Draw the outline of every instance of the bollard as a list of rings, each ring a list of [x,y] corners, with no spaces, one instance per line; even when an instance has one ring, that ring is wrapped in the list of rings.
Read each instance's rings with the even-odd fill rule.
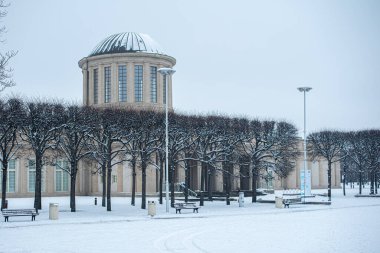
[[[50,203],[49,206],[49,219],[52,220],[58,220],[58,217],[59,207],[58,203]]]
[[[204,198],[203,191],[201,191],[200,196],[201,194],[200,199],[200,206],[204,206]]]
[[[283,198],[281,197],[279,197],[275,196],[275,207],[278,208],[284,208],[283,202]]]
[[[148,201],[148,216],[149,214],[152,218],[155,214],[156,216],[156,206],[154,201]]]
[[[244,192],[239,192],[239,207],[244,207]]]
[[[95,197],[94,202],[95,205],[97,205],[97,197]]]

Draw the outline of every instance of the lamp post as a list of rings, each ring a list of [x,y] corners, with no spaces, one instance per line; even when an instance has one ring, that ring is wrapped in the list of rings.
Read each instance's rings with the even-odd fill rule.
[[[297,89],[301,92],[305,93],[304,94],[304,165],[303,186],[303,196],[304,194],[303,202],[305,202],[306,188],[306,181],[307,163],[307,152],[306,147],[307,143],[306,138],[306,92],[308,92],[313,88],[309,87],[298,87]]]
[[[169,178],[168,167],[168,100],[169,102],[168,95],[168,80],[167,76],[170,76],[175,73],[175,70],[171,68],[161,68],[157,70],[160,74],[161,74],[166,77],[165,80],[165,131],[165,180],[165,188],[166,194],[165,192],[166,204],[166,213],[169,213],[169,183],[168,176]]]

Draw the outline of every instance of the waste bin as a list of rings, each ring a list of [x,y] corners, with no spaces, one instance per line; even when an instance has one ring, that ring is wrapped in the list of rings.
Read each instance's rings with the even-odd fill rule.
[[[148,216],[149,214],[152,218],[155,214],[156,216],[156,205],[154,201],[148,201]]]
[[[239,192],[239,207],[244,207],[244,192]]]
[[[275,207],[278,208],[282,208],[284,207],[283,202],[283,198],[281,197],[277,197],[276,195],[275,200]]]
[[[52,220],[58,220],[58,217],[59,207],[58,203],[50,203],[49,206],[49,219]]]

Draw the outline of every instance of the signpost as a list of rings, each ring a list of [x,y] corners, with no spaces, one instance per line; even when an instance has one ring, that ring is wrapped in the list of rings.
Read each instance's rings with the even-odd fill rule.
[[[304,176],[305,174],[305,170],[302,170],[300,171],[301,193],[304,196],[310,196],[311,194],[311,172],[310,170],[306,170],[306,177]]]

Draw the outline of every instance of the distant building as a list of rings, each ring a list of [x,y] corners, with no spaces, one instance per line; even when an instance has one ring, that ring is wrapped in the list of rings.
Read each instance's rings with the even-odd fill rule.
[[[164,67],[173,67],[176,63],[175,58],[165,54],[157,43],[147,35],[135,33],[120,33],[108,37],[98,44],[90,54],[79,61],[79,66],[82,70],[83,76],[83,104],[102,107],[110,105],[127,106],[147,109],[154,108],[163,109],[167,100],[169,108],[173,110],[172,89],[172,79],[168,79],[168,98],[165,97],[165,89],[163,77],[157,73],[157,69]],[[25,152],[27,148],[9,163],[7,189],[9,197],[21,197],[34,196],[35,178],[35,165],[32,154]],[[68,165],[67,161],[59,160],[60,166],[44,166],[42,176],[42,196],[61,196],[69,194],[70,176],[61,168]],[[100,195],[102,188],[101,176],[96,172],[97,164],[85,160],[80,162],[77,183],[77,195]],[[292,189],[300,187],[300,170],[303,166],[303,161],[301,156],[294,170],[286,179],[279,179],[273,172],[268,171],[267,176],[258,182],[257,188],[279,189],[284,188]],[[112,173],[112,189],[113,195],[127,196],[131,194],[132,180],[132,172],[129,162],[124,162],[114,167]],[[327,188],[327,162],[323,160],[315,162],[307,162],[312,174],[312,188]],[[234,176],[231,183],[232,190],[252,190],[252,182],[246,177],[242,177],[239,166],[235,166],[233,170]],[[157,195],[158,189],[158,172],[152,165],[147,168],[147,192],[151,195]],[[189,188],[193,190],[200,190],[201,165],[194,162],[190,170],[190,183]],[[223,174],[218,171],[213,171],[210,186],[213,191],[223,191]],[[340,164],[334,164],[332,172],[332,187],[340,187]],[[185,180],[185,171],[181,168],[177,168],[174,178],[178,185]],[[141,192],[141,171],[137,170],[137,192]],[[299,149],[303,149],[301,142]]]
[[[176,64],[176,59],[165,54],[157,43],[148,35],[129,32],[112,35],[108,37],[98,44],[90,54],[79,61],[79,66],[82,70],[83,74],[83,101],[85,105],[95,105],[99,106],[112,105],[130,105],[147,108],[152,107],[159,108],[163,108],[166,102],[165,93],[165,87],[163,77],[157,73],[157,69],[164,67],[171,68]],[[168,106],[172,109],[172,83],[170,77],[168,81],[169,93]]]

